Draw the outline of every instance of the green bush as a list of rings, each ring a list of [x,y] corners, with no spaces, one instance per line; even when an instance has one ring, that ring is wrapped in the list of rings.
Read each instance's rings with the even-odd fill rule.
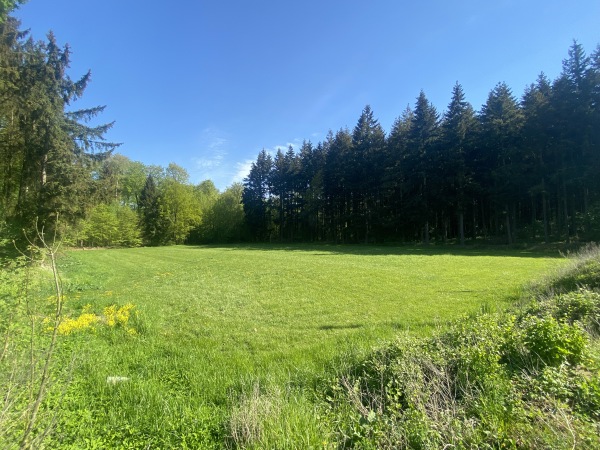
[[[458,321],[446,332],[425,340],[405,337],[374,351],[363,360],[341,374],[325,391],[327,417],[336,439],[343,448],[441,448],[448,446],[464,448],[574,448],[572,433],[585,444],[584,448],[600,448],[600,440],[594,432],[598,418],[599,392],[598,371],[590,370],[589,337],[576,318],[586,314],[586,301],[568,300],[566,293],[556,304],[554,309],[558,315],[573,318],[571,322],[548,315],[541,317],[529,312],[516,316],[505,314],[485,314],[474,319]]]
[[[550,366],[555,367],[565,363],[573,365],[581,362],[584,357],[584,352],[588,339],[586,334],[580,327],[558,322],[554,317],[539,318],[533,315],[524,319],[513,340],[516,345],[524,350],[524,357],[536,368],[543,366]]]
[[[583,288],[574,291],[545,298],[531,303],[526,312],[528,314],[534,315],[538,317],[552,317],[559,321],[572,325],[579,322],[587,331],[596,335],[600,334],[600,293]]]

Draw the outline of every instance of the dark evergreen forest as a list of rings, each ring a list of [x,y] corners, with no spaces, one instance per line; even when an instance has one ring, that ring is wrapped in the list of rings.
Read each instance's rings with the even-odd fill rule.
[[[453,87],[451,100],[445,112],[439,113],[422,90],[413,107],[406,107],[386,135],[369,106],[365,107],[353,130],[341,129],[317,144],[305,141],[299,151],[278,152],[274,157],[262,150],[244,183],[243,204],[250,235],[256,240],[321,241],[352,243],[419,241],[426,243],[483,239],[511,244],[520,241],[570,241],[575,238],[586,240],[600,239],[600,46],[588,57],[581,45],[575,41],[569,50],[560,75],[552,82],[542,73],[518,99],[506,83],[499,83],[490,92],[480,111],[475,111],[468,101],[459,82]]]

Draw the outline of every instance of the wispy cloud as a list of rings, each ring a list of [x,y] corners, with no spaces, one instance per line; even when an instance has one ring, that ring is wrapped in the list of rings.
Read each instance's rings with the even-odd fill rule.
[[[229,140],[226,133],[214,128],[207,128],[202,131],[197,143],[197,150],[191,160],[192,169],[190,171],[192,182],[198,183],[210,178],[221,191],[233,183],[242,182],[248,176],[255,159],[248,159],[236,160],[233,149],[234,145]],[[263,148],[267,153],[274,157],[279,150],[285,153],[290,146],[298,153],[302,144],[302,139],[293,139],[292,141]]]
[[[210,179],[218,186],[226,182],[224,179],[228,177],[227,158],[229,154],[229,142],[226,133],[212,127],[203,129],[197,141],[195,155],[191,158],[192,166],[192,179],[198,182],[203,180]]]
[[[198,169],[208,169],[218,167],[220,166],[227,155],[228,140],[224,136],[224,135],[214,128],[205,128],[202,132],[199,142],[198,156],[193,158],[195,165]]]
[[[296,138],[292,142],[288,142],[284,144],[276,145],[265,149],[270,156],[275,156],[278,151],[286,152],[291,145],[295,152],[299,151],[302,144],[302,139]]]
[[[244,160],[246,161],[236,163],[236,171],[230,183],[241,182],[250,174],[251,167],[254,162],[253,160]]]

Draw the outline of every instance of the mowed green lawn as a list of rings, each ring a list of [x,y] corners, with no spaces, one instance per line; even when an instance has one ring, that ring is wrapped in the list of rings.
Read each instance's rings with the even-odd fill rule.
[[[291,389],[309,385],[314,377],[324,372],[334,359],[348,353],[365,350],[400,332],[427,333],[446,321],[485,309],[503,308],[520,295],[522,286],[562,263],[562,259],[548,255],[514,251],[464,250],[402,247],[296,246],[288,247],[265,246],[173,247],[79,251],[70,251],[60,264],[68,296],[68,313],[75,318],[87,303],[98,313],[107,305],[133,303],[138,313],[139,335],[85,332],[67,337],[80,347],[80,363],[74,375],[78,391],[66,408],[86,410],[72,413],[77,425],[65,433],[65,439],[81,440],[81,433],[135,433],[146,438],[193,429],[205,430],[208,439],[218,439],[229,432],[221,428],[240,393],[257,384]],[[129,376],[128,385],[115,389],[105,386],[107,376]]]

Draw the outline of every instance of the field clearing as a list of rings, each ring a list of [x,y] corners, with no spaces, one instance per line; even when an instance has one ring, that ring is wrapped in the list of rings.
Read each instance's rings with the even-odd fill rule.
[[[79,348],[80,364],[74,377],[78,391],[69,407],[76,426],[65,428],[64,439],[76,442],[92,428],[98,437],[111,431],[116,442],[135,432],[147,442],[166,442],[167,436],[184,434],[182,430],[196,430],[208,442],[228,434],[222,427],[239,397],[257,385],[299,392],[328,370],[333,359],[365,350],[402,331],[424,334],[447,321],[482,309],[504,308],[520,294],[523,285],[562,263],[563,259],[549,255],[512,251],[443,250],[438,249],[325,246],[296,246],[285,248],[262,246],[198,247],[174,247],[79,251],[69,252],[61,262],[69,313],[75,318],[87,303],[97,312],[108,305],[133,303],[138,311],[138,336],[129,336],[124,333],[75,333],[65,338]],[[118,390],[106,387],[107,376],[127,376],[131,381]],[[299,409],[308,408],[307,401],[292,395]],[[307,426],[296,416],[298,430],[288,430],[292,435]],[[283,426],[291,426],[291,415]]]

